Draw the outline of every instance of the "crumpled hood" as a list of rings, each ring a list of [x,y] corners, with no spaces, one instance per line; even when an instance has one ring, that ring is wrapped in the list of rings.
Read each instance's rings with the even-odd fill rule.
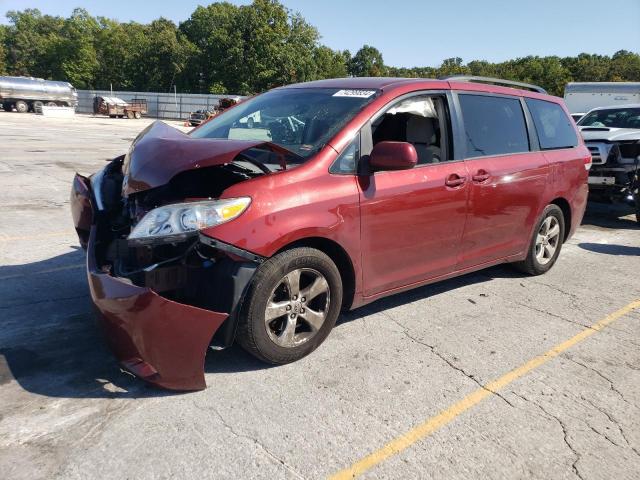
[[[265,144],[265,141],[255,141],[197,138],[192,137],[160,121],[156,121],[140,133],[134,141],[125,157],[123,166],[124,180],[122,189],[125,196],[167,184],[177,173],[189,170],[225,164],[230,162],[242,151]]]
[[[587,141],[603,140],[608,141],[619,141],[640,140],[640,129],[617,128],[597,127],[590,127],[586,126],[584,127],[580,127],[580,131],[584,140]]]

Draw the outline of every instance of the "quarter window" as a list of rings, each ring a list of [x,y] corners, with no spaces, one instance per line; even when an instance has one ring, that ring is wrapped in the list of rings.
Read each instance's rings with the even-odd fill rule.
[[[465,130],[467,149],[467,157],[473,157],[525,152],[529,151],[529,140],[522,107],[519,99],[481,95],[460,94],[459,98]]]
[[[570,148],[578,145],[578,139],[571,121],[561,106],[555,103],[542,100],[527,98],[525,100],[532,117],[540,143],[540,147],[544,150],[553,149]]]
[[[355,174],[357,170],[357,163],[359,159],[360,141],[360,135],[358,134],[354,139],[342,152],[334,162],[330,168],[330,173],[339,174]]]

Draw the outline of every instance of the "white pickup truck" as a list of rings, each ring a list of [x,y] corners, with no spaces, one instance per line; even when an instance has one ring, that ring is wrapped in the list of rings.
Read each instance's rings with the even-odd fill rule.
[[[640,160],[640,103],[621,106],[611,106],[594,108],[584,115],[577,123],[586,144],[592,155],[592,165],[589,176],[590,194],[592,198],[602,198],[612,201],[625,201],[635,206],[637,219],[640,223],[640,172],[639,168]]]

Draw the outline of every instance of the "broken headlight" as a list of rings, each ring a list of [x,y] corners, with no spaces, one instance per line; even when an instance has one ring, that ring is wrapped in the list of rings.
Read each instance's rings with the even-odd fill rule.
[[[143,243],[154,241],[169,242],[181,241],[195,234],[200,230],[224,223],[237,217],[246,210],[252,200],[248,197],[235,198],[213,201],[206,201],[172,204],[159,207],[149,211],[133,229],[127,239]]]

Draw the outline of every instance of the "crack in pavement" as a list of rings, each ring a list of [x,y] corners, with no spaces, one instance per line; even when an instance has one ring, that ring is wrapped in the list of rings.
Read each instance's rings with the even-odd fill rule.
[[[610,379],[598,370],[585,364],[566,354],[562,354],[561,357],[586,369],[593,372],[608,383],[610,390],[614,392],[626,403],[634,408],[638,408],[638,406],[631,402],[627,400],[620,390],[616,388],[611,379]]]
[[[581,395],[581,399],[587,402],[594,408],[606,416],[610,423],[614,424],[617,428],[621,436],[629,448],[634,452],[636,456],[640,457],[640,451],[634,446],[630,442],[626,435],[624,430],[618,421],[612,415],[589,399]],[[624,448],[623,446],[616,444],[614,445]],[[605,438],[609,439],[604,433]]]
[[[575,459],[571,465],[572,470],[577,477],[582,480],[585,480],[578,468],[578,462],[581,460],[582,456],[575,448],[569,440],[568,429],[562,420],[557,416],[552,414],[539,404],[522,395],[513,391],[509,391],[514,395],[535,406],[545,414],[542,416],[550,420],[554,420],[561,428],[563,435],[563,440],[566,446],[568,447]]]
[[[307,479],[292,466],[271,451],[256,438],[242,432],[237,431],[232,425],[228,423],[224,417],[218,409],[214,407],[209,408],[198,405],[194,400],[192,404],[198,409],[202,411],[209,411],[215,413],[224,427],[233,435],[238,438],[242,438],[250,441],[255,445],[270,459],[280,465],[297,478],[303,480]]]
[[[453,369],[459,372],[472,381],[484,390],[489,392],[502,400],[510,406],[510,407],[515,408],[513,404],[506,398],[503,395],[496,391],[488,388],[473,375],[469,373],[461,367],[455,364],[445,356],[438,351],[435,346],[427,343],[416,338],[409,333],[407,328],[387,312],[383,311],[382,313],[389,319],[401,328],[402,333],[413,342],[426,347],[435,355]]]

